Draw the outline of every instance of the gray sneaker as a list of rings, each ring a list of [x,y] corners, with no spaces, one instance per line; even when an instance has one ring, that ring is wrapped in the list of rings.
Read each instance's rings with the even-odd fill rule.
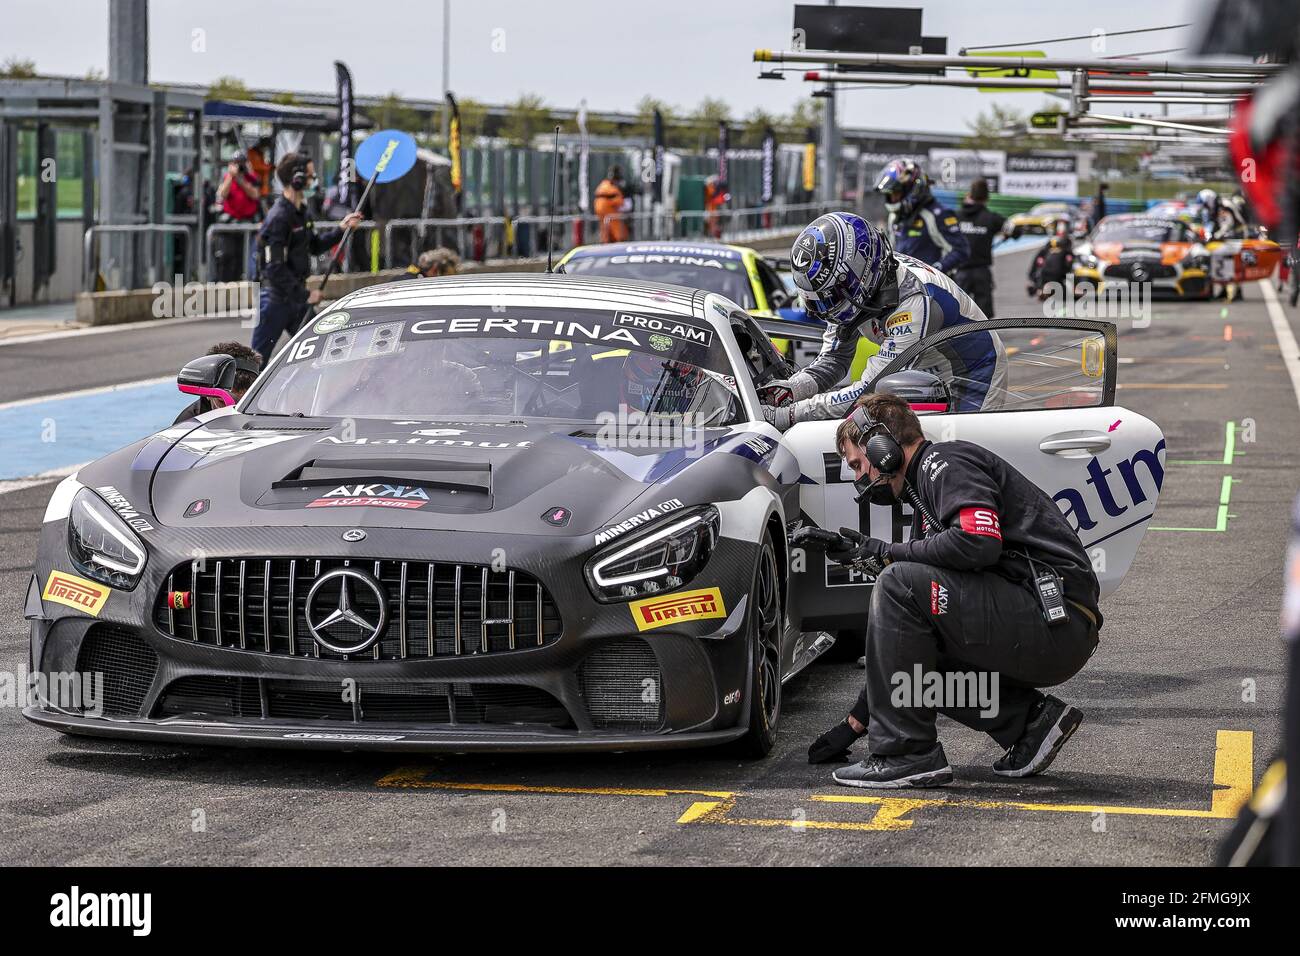
[[[886,789],[938,787],[952,782],[953,774],[941,745],[937,743],[929,750],[918,754],[871,756],[860,763],[835,770],[832,775],[836,783],[853,787]]]
[[[1051,695],[1044,695],[1031,712],[1024,734],[992,767],[996,774],[1009,777],[1024,777],[1036,775],[1046,770],[1082,722],[1084,716],[1080,710]]]

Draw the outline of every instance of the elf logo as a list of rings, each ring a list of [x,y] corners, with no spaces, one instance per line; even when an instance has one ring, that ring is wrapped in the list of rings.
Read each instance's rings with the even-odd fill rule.
[[[948,589],[937,582],[937,581],[931,580],[931,603],[932,615],[937,616],[946,614],[948,610],[949,596]]]

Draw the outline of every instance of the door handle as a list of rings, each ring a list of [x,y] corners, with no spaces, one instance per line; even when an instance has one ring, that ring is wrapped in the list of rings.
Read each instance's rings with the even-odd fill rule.
[[[1111,438],[1105,434],[1093,431],[1076,431],[1059,433],[1043,439],[1038,446],[1042,453],[1071,458],[1081,458],[1097,454],[1108,449],[1111,444]]]

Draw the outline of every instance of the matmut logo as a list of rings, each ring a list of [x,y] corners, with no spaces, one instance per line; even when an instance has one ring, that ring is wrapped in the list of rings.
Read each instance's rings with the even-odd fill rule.
[[[640,632],[691,619],[725,618],[727,613],[719,588],[711,588],[677,593],[663,597],[632,602],[630,606],[633,618]]]
[[[44,599],[80,610],[92,616],[98,616],[111,592],[109,588],[77,576],[52,570],[42,595]]]

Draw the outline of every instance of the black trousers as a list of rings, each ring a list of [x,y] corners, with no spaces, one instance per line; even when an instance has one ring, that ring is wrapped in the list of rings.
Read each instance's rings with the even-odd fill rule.
[[[955,571],[912,562],[897,562],[884,569],[873,589],[866,642],[866,684],[850,714],[868,727],[869,750],[876,755],[915,753],[929,749],[937,739],[935,720],[939,712],[969,727],[987,733],[1003,747],[1010,747],[1023,735],[1029,712],[1042,695],[1036,688],[1062,683],[1081,670],[1097,646],[1097,631],[1078,608],[1068,604],[1069,622],[1049,627],[1043,619],[1036,596],[1026,587],[992,573]],[[916,706],[916,698],[899,692],[914,685],[919,674],[957,675],[984,672],[987,687],[992,687],[992,674],[998,675],[993,707],[980,707],[967,698],[965,707],[950,699],[938,706]]]
[[[986,266],[957,269],[955,279],[958,284],[975,302],[987,318],[994,318],[993,293],[994,283],[991,269]]]

